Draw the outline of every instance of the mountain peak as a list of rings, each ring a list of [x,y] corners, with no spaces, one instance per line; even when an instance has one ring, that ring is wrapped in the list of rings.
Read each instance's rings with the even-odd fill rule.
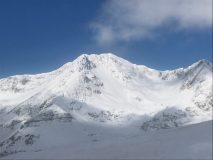
[[[97,67],[96,66],[90,59],[90,56],[87,54],[83,54],[77,58],[76,61],[79,67],[79,71],[82,71],[83,69],[90,70]]]
[[[71,70],[75,69],[79,71],[85,70],[89,70],[93,69],[97,67],[97,65],[110,65],[119,64],[123,64],[130,63],[124,59],[121,58],[111,53],[103,53],[99,54],[83,54],[78,57],[73,61],[69,62],[65,64],[57,70]]]
[[[212,65],[212,63],[205,59],[202,59],[197,62],[197,63],[201,65],[201,64],[204,65]]]
[[[78,60],[85,59],[85,58],[93,60],[100,59],[107,59],[111,58],[116,59],[123,59],[119,57],[112,53],[102,53],[100,54],[83,54],[79,56],[76,60]]]
[[[195,68],[194,69],[202,67],[203,68],[209,68],[207,69],[212,70],[212,63],[204,59],[202,59],[198,61],[191,65],[189,68],[191,69]]]
[[[197,64],[202,65],[211,65],[211,64],[208,60],[204,59],[202,59],[198,61]]]
[[[99,64],[102,63],[100,64],[106,63],[104,64],[108,63],[111,64],[116,63],[116,64],[120,63],[121,64],[126,64],[131,62],[128,62],[128,61],[124,59],[119,57],[112,53],[102,53],[100,54],[83,54],[76,59],[75,61],[78,63],[83,63],[88,62],[86,63],[90,62],[95,64]]]

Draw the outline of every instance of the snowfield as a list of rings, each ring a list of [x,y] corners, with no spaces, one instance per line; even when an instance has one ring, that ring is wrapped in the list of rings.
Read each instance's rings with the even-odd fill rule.
[[[35,133],[41,134],[40,138],[29,150],[26,146],[25,151],[2,158],[5,159],[46,159],[118,159],[185,159],[212,159],[212,121],[208,121],[203,123],[172,129],[164,130],[153,132],[143,132],[134,128],[118,127],[115,128],[99,126],[83,125],[78,123],[70,125],[56,124],[45,124],[49,126],[43,126]]]
[[[201,60],[186,68],[182,68],[170,71],[160,71],[152,69],[142,65],[136,65],[129,62],[112,54],[88,55],[84,54],[73,61],[52,72],[34,75],[19,75],[6,78],[0,80],[0,158],[6,159],[39,158],[55,159],[65,158],[69,159],[74,158],[97,158],[118,159],[127,158],[131,159],[135,158],[139,159],[148,158],[164,158],[175,159],[182,158],[211,159],[212,155],[212,108],[213,104],[212,89],[212,64],[205,60]]]

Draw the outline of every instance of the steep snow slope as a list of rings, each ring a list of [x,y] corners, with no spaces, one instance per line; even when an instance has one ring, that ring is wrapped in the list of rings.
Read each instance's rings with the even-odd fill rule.
[[[213,103],[212,96],[212,64],[204,60],[202,60],[184,69],[183,68],[171,71],[160,71],[149,68],[145,66],[133,64],[112,54],[102,54],[100,55],[83,55],[79,57],[74,61],[66,64],[53,72],[35,75],[23,75],[6,78],[0,80],[0,139],[1,156],[14,153],[18,151],[25,151],[25,148],[42,139],[42,126],[48,123],[52,122],[67,126],[77,123],[89,125],[90,124],[105,126],[113,126],[115,128],[121,125],[132,126],[141,130],[146,131],[175,127],[206,121],[212,119],[212,107]],[[67,134],[71,133],[68,129]]]

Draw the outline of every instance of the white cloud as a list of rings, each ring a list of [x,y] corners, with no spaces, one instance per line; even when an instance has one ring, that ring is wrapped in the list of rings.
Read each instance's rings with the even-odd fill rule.
[[[170,25],[176,29],[202,29],[208,27],[212,27],[212,0],[112,0],[108,1],[104,5],[100,16],[99,16],[97,21],[92,23],[91,27],[94,31],[95,37],[98,42],[104,44],[120,40],[124,41],[135,40],[143,38],[149,38],[155,35],[157,29],[166,25]]]

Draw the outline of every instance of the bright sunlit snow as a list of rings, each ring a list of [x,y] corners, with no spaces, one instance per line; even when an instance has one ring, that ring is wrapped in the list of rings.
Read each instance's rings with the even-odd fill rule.
[[[72,62],[66,64],[60,68],[52,72],[35,75],[19,75],[6,78],[0,80],[0,158],[71,158],[145,158],[169,158],[173,157],[184,158],[210,158],[212,149],[211,140],[212,107],[213,103],[212,94],[212,64],[204,60],[199,61],[186,68],[168,71],[160,71],[152,69],[142,65],[133,64],[112,54],[91,55],[82,55]]]

